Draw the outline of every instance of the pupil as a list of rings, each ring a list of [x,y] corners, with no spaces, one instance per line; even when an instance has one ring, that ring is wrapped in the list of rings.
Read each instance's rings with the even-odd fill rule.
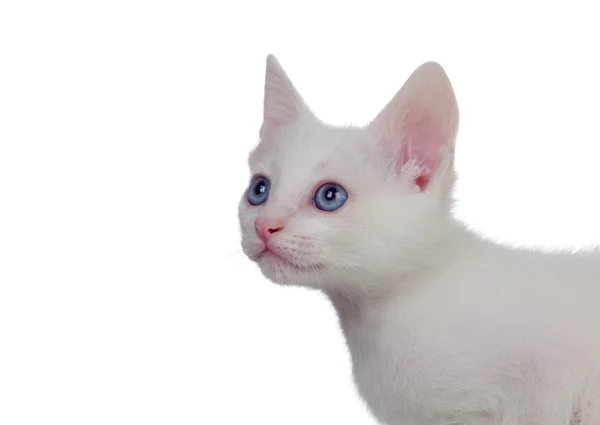
[[[329,201],[333,200],[335,198],[336,190],[332,188],[333,189],[329,189],[326,193],[326,199]]]
[[[255,195],[261,195],[265,190],[265,186],[264,182],[260,182],[260,183],[256,185],[254,191]]]

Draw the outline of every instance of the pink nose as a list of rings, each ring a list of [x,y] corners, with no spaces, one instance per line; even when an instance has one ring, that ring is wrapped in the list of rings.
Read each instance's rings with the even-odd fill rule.
[[[258,235],[260,239],[266,243],[273,234],[280,231],[284,229],[283,223],[281,219],[257,218],[255,221],[255,228]]]

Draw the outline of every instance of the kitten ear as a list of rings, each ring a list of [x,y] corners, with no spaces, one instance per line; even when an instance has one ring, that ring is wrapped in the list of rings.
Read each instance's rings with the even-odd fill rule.
[[[421,190],[425,190],[445,159],[452,162],[453,158],[455,137],[458,129],[459,115],[457,103],[453,89],[447,75],[441,65],[435,62],[426,62],[416,69],[395,96],[369,125],[386,150],[394,154],[401,169],[410,161],[420,168],[414,180]]]
[[[278,129],[295,121],[307,109],[303,100],[274,55],[267,55],[264,96],[263,121],[260,132],[260,136],[262,140],[271,138]]]

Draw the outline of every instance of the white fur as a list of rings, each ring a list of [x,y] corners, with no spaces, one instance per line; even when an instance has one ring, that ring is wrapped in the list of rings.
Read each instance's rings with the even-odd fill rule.
[[[437,64],[427,64],[406,82],[401,106],[388,105],[382,115],[399,122],[385,138],[376,126],[336,128],[320,122],[304,104],[275,58],[268,56],[265,92],[265,116],[270,120],[261,133],[261,142],[250,156],[251,173],[268,176],[272,186],[267,204],[257,207],[249,205],[244,194],[239,209],[243,249],[250,259],[257,261],[264,275],[276,283],[302,285],[325,291],[337,311],[351,355],[356,386],[375,417],[384,424],[545,425],[600,425],[600,386],[598,370],[600,355],[600,259],[593,253],[546,253],[512,249],[483,239],[452,218],[450,213],[453,176],[452,159],[458,112],[445,74]],[[390,148],[392,142],[404,143],[411,128],[403,123],[404,112],[429,95],[431,102],[425,105],[438,120],[436,130],[444,136],[440,151],[443,157],[430,184],[422,191],[414,182],[421,171],[419,159],[403,158]],[[269,248],[300,268],[287,267],[257,256],[264,246],[255,233],[254,221],[258,216],[283,220],[284,228],[269,240]],[[312,206],[312,196],[319,184],[330,181],[343,185],[350,195],[347,203],[336,212],[323,212]],[[431,92],[436,85],[445,89]]]

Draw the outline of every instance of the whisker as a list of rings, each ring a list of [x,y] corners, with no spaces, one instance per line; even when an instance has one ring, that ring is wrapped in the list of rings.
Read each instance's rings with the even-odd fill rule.
[[[372,296],[366,285],[360,280],[357,281],[353,275],[352,276],[351,270],[354,265],[346,260],[338,260],[338,263],[333,265],[336,271],[351,277],[361,291],[368,296]],[[347,289],[346,285],[341,285],[341,286],[349,297],[349,293]]]
[[[319,279],[319,275],[316,268],[314,264],[311,264],[312,269],[314,274],[317,285],[321,290],[323,289],[323,285],[321,283]]]
[[[225,261],[227,261],[233,258],[234,256],[242,254],[243,256],[243,252],[242,249],[237,249],[236,251],[229,255],[225,258]]]

